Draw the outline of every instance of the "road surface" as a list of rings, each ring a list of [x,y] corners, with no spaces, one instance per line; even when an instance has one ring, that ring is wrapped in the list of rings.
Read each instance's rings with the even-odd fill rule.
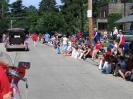
[[[16,66],[17,66],[18,62],[21,61],[28,61],[32,64],[30,69],[25,72],[27,72],[25,77],[28,79],[28,83],[29,87],[28,92],[29,90],[29,98],[27,99],[133,99],[133,83],[131,82],[125,81],[121,78],[119,77],[115,77],[111,74],[106,75],[101,72],[96,65],[94,65],[88,61],[80,61],[75,59],[71,57],[64,57],[60,54],[59,53],[58,55],[56,50],[51,48],[44,44],[38,43],[38,46],[33,46],[33,43],[31,39],[30,42],[29,46],[30,50],[29,52],[21,51],[13,51],[7,52],[11,57]],[[22,99],[26,99],[25,87],[25,83],[21,80],[19,83],[19,88],[21,92],[22,98]],[[3,43],[0,43],[0,50],[6,52],[5,48]],[[15,97],[18,97],[17,93]]]

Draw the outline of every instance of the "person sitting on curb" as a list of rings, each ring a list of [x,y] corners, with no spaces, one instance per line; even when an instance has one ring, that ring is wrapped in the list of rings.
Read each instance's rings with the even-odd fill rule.
[[[118,76],[119,73],[125,81],[125,76],[123,76],[123,72],[127,71],[126,70],[126,66],[127,66],[123,56],[119,56],[118,59],[118,63],[116,65],[114,73],[114,76]]]
[[[121,69],[120,73],[121,71],[121,75],[123,78],[124,79],[128,78],[132,75],[133,71],[132,73],[133,69],[133,52],[129,52],[129,56],[126,62],[127,66],[126,65],[126,70],[122,71]]]
[[[111,66],[110,55],[107,54],[105,57],[105,58],[104,62],[105,60],[102,70],[105,71],[106,74],[110,74],[111,72]]]
[[[100,40],[97,40],[97,42],[94,46],[94,48],[92,54],[92,60],[95,60],[97,54],[102,48],[102,43],[101,45]]]
[[[101,55],[98,56],[98,66],[100,63],[101,58],[103,60],[104,60],[106,55],[110,55],[111,57],[112,54],[111,49],[108,47],[106,52],[105,52]]]
[[[91,50],[90,46],[86,46],[86,48],[82,57],[83,61],[84,60],[88,58],[92,58],[92,48]]]

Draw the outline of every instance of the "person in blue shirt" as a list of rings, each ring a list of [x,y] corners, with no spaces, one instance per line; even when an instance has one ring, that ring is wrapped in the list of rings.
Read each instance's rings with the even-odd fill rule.
[[[46,32],[46,34],[44,34],[45,42],[47,43],[49,40],[50,36],[51,35]]]
[[[96,43],[99,38],[98,32],[97,28],[94,28],[94,33],[93,38],[95,42]]]

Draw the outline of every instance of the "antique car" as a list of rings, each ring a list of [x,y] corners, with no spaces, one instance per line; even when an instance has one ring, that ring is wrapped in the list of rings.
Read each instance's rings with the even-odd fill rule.
[[[8,37],[5,43],[5,47],[8,52],[10,49],[25,49],[24,43],[25,37],[26,37],[24,31],[26,30],[23,28],[10,28],[6,31],[8,31]]]

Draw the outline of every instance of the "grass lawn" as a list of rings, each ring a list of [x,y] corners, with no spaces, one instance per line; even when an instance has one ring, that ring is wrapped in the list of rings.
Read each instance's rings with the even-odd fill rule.
[[[111,44],[113,44],[113,40],[108,40],[110,41],[106,43],[102,43],[104,47],[107,47]]]
[[[107,47],[112,43],[108,42],[106,43],[102,43],[104,47]]]

